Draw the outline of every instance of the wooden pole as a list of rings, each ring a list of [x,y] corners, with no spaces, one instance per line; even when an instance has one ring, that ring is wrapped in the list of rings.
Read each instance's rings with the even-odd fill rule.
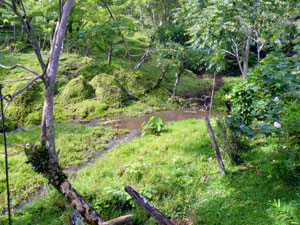
[[[215,154],[218,162],[221,174],[223,177],[225,174],[225,168],[222,160],[222,156],[221,155],[216,141],[215,138],[208,116],[206,116],[204,117],[206,126],[209,134],[210,138],[214,151]]]
[[[132,188],[133,187],[127,186],[126,185],[125,190],[141,207],[145,209],[146,212],[150,214],[150,216],[154,218],[160,225],[176,225],[166,217],[156,208],[146,199]]]

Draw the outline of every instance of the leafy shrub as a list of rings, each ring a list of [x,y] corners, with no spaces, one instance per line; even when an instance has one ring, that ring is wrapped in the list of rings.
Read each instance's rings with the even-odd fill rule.
[[[243,144],[241,140],[242,139],[241,135],[234,132],[227,127],[227,123],[225,118],[224,117],[220,117],[217,121],[216,131],[216,135],[219,141],[219,144],[221,148],[229,159],[230,161],[233,165],[237,165],[241,163],[242,161],[241,156],[243,148]]]
[[[161,133],[164,128],[164,126],[161,118],[156,118],[156,120],[153,119],[156,117],[152,116],[148,121],[147,123],[143,122],[141,126],[142,126],[142,135],[149,133],[153,134],[158,135]]]
[[[281,126],[279,122],[284,116],[283,111],[283,106],[296,99],[299,99],[300,85],[299,69],[300,49],[300,45],[296,45],[294,49],[296,53],[291,57],[286,56],[279,50],[270,54],[262,61],[262,65],[257,67],[250,73],[247,81],[242,83],[234,88],[233,93],[230,97],[232,104],[232,117],[228,119],[230,121],[232,130],[243,133],[249,136],[253,136],[257,134],[264,134],[269,136],[273,133],[280,134],[280,128]]]
[[[280,178],[290,183],[297,183],[300,179],[300,123],[300,73],[299,69],[300,51],[300,44],[294,46],[294,52],[292,56],[287,56],[279,49],[266,57],[262,62],[261,66],[255,67],[249,74],[248,80],[235,87],[231,96],[232,108],[232,113],[231,117],[226,117],[231,129],[235,131],[250,137],[260,134],[270,136],[273,134],[277,134],[276,138],[279,144],[276,152],[272,156],[272,163],[268,165],[268,169],[269,177],[273,177]]]
[[[92,97],[94,91],[91,85],[88,84],[83,77],[84,76],[78,76],[80,77],[71,80],[65,87],[61,96],[64,102],[69,103],[73,103],[77,101],[84,100]]]

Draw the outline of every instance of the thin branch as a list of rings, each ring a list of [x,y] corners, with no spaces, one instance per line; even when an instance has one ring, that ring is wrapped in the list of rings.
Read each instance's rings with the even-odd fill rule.
[[[0,4],[1,3],[4,5],[6,5],[10,7],[11,9],[12,7],[12,5],[3,0],[0,0]]]
[[[231,52],[224,49],[222,49],[220,50],[226,53],[235,57],[237,56]]]
[[[7,103],[4,109],[3,113],[5,113],[9,105],[12,101],[17,95],[22,93],[24,91],[30,86],[37,80],[41,78],[42,78],[43,75],[39,75],[37,76],[36,76],[25,84],[21,89],[17,91],[12,95],[11,96],[9,95],[5,95],[5,97],[9,97],[9,99],[4,98],[7,100]],[[2,115],[0,118],[1,121],[2,117]]]
[[[6,80],[0,81],[0,83],[6,83],[13,82],[17,82],[26,80],[30,80],[34,78],[32,77],[25,77],[20,79],[14,80]]]
[[[14,12],[17,16],[20,22],[21,22],[25,29],[27,34],[28,39],[31,45],[32,46],[37,57],[41,67],[43,69],[43,71],[46,66],[41,55],[41,53],[37,39],[33,28],[31,25],[30,20],[27,15],[26,10],[22,1],[22,0],[20,1],[24,15],[24,17],[23,16],[19,11],[15,0],[12,0],[12,8]],[[23,18],[25,17],[25,19]]]
[[[20,64],[16,64],[10,67],[5,66],[1,64],[0,63],[0,67],[4,69],[11,70],[12,70],[19,67],[23,69],[32,73],[37,76],[39,76],[41,75],[31,69],[27,67],[24,67],[26,66]]]

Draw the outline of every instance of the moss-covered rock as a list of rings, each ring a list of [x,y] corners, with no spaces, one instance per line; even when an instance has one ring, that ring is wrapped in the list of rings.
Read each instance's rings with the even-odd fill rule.
[[[126,91],[115,78],[114,76],[106,74],[101,74],[96,76],[92,79],[90,83],[94,88],[96,91],[95,93],[97,98],[103,103],[107,104],[109,107],[118,108],[124,105],[124,104],[128,98],[128,95]]]
[[[113,64],[110,65],[105,62],[94,62],[86,66],[81,69],[80,68],[79,74],[85,78],[85,79],[90,81],[91,80],[97,75],[100,73],[111,74],[113,74],[114,69],[115,71],[116,66]]]
[[[8,108],[7,115],[7,117],[19,123],[24,123],[29,114],[33,112],[41,111],[43,106],[43,96],[44,90],[42,82],[35,82],[26,90],[20,94],[16,96]]]
[[[76,78],[71,80],[65,87],[62,93],[61,99],[66,103],[73,103],[79,101],[80,101],[93,97],[94,91],[91,85],[87,83],[83,77],[84,76],[80,76]]]
[[[14,130],[18,127],[18,123],[8,118],[5,118],[5,131],[8,132]],[[0,133],[3,133],[3,130],[2,121],[0,121],[1,125],[0,123]]]
[[[108,107],[106,104],[94,99],[87,99],[89,100],[85,100],[79,103],[74,105],[70,108],[73,113],[72,112],[72,116],[81,120],[88,120],[90,119],[103,117],[104,113],[105,115],[105,109],[106,111]]]
[[[121,66],[117,66],[119,67],[114,71],[114,77],[119,81],[122,86],[126,88],[127,92],[131,95],[137,98],[141,97],[142,96],[146,93],[147,89],[152,86],[152,84],[147,82],[147,81],[143,75],[140,71],[128,71],[121,67]]]

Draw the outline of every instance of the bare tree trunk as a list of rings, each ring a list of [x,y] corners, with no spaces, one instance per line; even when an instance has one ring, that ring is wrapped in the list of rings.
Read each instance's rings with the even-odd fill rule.
[[[21,35],[21,41],[24,41],[24,26],[22,24],[21,30],[22,28]]]
[[[153,87],[152,89],[157,89],[158,88],[160,84],[167,72],[167,69],[163,69],[159,77],[156,82],[156,83]]]
[[[211,99],[209,110],[209,115],[210,115],[212,110],[214,97],[215,83],[216,77],[216,73],[214,73],[213,84],[212,90]]]
[[[210,124],[209,117],[207,116],[205,116],[205,122],[210,138],[212,145],[214,149],[214,152],[216,156],[219,166],[222,177],[223,176],[225,175],[225,170],[221,154],[218,147],[217,142],[216,142],[214,134]]]
[[[152,52],[150,48],[147,48],[145,52],[145,53],[134,67],[134,70],[138,70],[143,63],[152,55]]]
[[[248,61],[249,59],[250,46],[251,40],[251,35],[249,35],[247,39],[244,53],[243,62],[243,80],[247,80],[248,69],[249,63]]]
[[[110,45],[108,55],[108,64],[111,65],[112,58],[113,44],[113,39],[110,40]]]
[[[13,27],[14,37],[14,42],[15,44],[17,40],[16,37],[16,25],[14,23]]]
[[[47,40],[48,34],[46,31],[44,38],[43,47],[42,45],[42,50],[45,51],[47,43]]]

